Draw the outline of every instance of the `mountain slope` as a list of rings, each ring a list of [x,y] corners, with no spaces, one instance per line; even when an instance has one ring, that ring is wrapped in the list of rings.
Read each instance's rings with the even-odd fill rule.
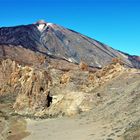
[[[113,58],[120,58],[123,62],[126,65],[130,67],[135,67],[139,68],[140,66],[140,62],[134,57],[111,48],[104,44],[100,42],[85,36],[81,34],[76,32],[57,25],[52,23],[48,23],[42,20],[32,24],[13,27],[6,27],[0,28],[0,45],[8,45],[10,48],[10,45],[19,46],[29,49],[35,52],[39,52],[43,54],[48,55],[55,58],[64,59],[70,62],[76,63],[80,63],[82,61],[86,63],[90,66],[97,67],[102,67],[111,62]]]

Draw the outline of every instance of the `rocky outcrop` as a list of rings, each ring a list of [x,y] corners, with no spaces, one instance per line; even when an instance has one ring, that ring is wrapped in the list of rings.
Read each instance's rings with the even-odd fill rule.
[[[127,70],[123,66],[118,63],[116,64],[112,64],[96,72],[92,73],[88,71],[84,71],[79,69],[80,70],[76,71],[63,72],[59,70],[53,69],[50,72],[52,79],[52,85],[50,89],[50,90],[52,97],[52,103],[50,107],[44,110],[37,113],[35,114],[39,116],[46,114],[50,116],[67,115],[74,115],[84,111],[88,111],[93,108],[95,107],[93,106],[99,104],[101,98],[100,92],[97,96],[93,91],[100,87],[104,86],[104,84],[108,83],[114,79],[118,77]],[[98,97],[99,99],[96,98]]]
[[[1,82],[0,89],[0,96],[15,95],[15,101],[13,105],[14,110],[18,113],[24,115],[44,116],[45,115],[49,116],[68,115],[74,115],[84,111],[90,110],[94,101],[94,94],[88,94],[93,90],[98,87],[104,85],[105,83],[121,74],[126,69],[118,63],[116,64],[112,64],[100,70],[96,70],[96,72],[86,70],[80,68],[82,67],[77,66],[77,70],[73,70],[65,71],[54,68],[49,67],[49,69],[46,69],[33,66],[21,65],[18,63],[9,59],[1,61],[0,73],[1,79],[0,77]]]
[[[11,94],[15,94],[16,96],[16,100],[13,107],[18,112],[22,114],[28,114],[32,113],[32,114],[38,110],[42,110],[43,108],[47,107],[49,103],[48,102],[49,91],[49,87],[51,83],[51,78],[46,70],[43,70],[32,67],[26,66],[21,66],[21,65],[16,63],[16,62],[9,59],[6,59],[1,62],[1,67],[0,73],[1,79],[0,77],[1,82],[0,89],[0,94],[1,96],[5,96]]]
[[[93,74],[92,73],[88,75],[90,76],[88,77],[90,82],[96,87],[97,86],[101,86],[105,83],[114,78],[120,75],[126,70],[120,63],[115,63],[117,64],[111,64],[107,66],[100,70],[99,70]]]
[[[21,71],[21,76],[18,80],[19,84],[20,82],[20,87],[21,87],[15,103],[14,106],[14,108],[18,113],[23,114],[33,114],[40,110],[42,110],[47,107],[48,107],[49,102],[48,98],[49,94],[49,87],[51,83],[51,79],[47,71],[33,69],[28,67],[24,67]]]

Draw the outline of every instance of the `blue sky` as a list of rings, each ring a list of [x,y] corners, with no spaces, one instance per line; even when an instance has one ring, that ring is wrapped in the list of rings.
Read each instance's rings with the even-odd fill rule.
[[[98,40],[116,49],[126,52],[130,54],[139,55],[140,57],[140,0],[0,0],[0,26],[12,26],[17,25],[34,23],[36,21],[40,19],[45,19],[46,21],[55,23],[74,30],[86,35],[90,37]]]

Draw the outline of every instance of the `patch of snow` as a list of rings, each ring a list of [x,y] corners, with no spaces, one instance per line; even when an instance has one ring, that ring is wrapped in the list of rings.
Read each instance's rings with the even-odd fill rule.
[[[76,63],[74,62],[76,61],[72,58],[69,58],[63,57],[64,59],[70,62]]]
[[[95,62],[99,68],[103,67],[95,60]]]
[[[53,55],[51,52],[47,51],[48,56],[49,55]]]
[[[68,45],[69,43],[69,41],[68,40],[64,40],[65,45]]]
[[[73,62],[73,59],[72,58],[68,58],[69,63],[70,62]]]
[[[53,24],[54,23],[41,23],[37,25],[38,30],[41,32],[45,30],[48,26],[51,26],[52,28]]]
[[[44,29],[46,25],[44,24],[39,24],[37,27],[39,31],[45,30]]]
[[[65,58],[66,60],[73,63],[77,63],[77,61],[76,60],[72,58],[67,58],[69,59]]]
[[[52,27],[53,25],[53,23],[47,23],[47,27],[50,26]]]

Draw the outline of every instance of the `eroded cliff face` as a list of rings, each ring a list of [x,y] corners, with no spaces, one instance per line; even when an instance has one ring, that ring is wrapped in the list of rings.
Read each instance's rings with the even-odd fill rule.
[[[48,107],[49,101],[48,102],[49,91],[49,87],[51,83],[51,79],[47,71],[42,70],[38,70],[31,68],[27,67],[23,67],[25,68],[22,68],[21,76],[18,80],[18,81],[20,84],[21,88],[17,97],[16,101],[14,105],[14,109],[18,112],[22,114],[22,113],[24,114],[37,113],[35,112],[43,109],[47,107]]]
[[[74,115],[84,111],[87,111],[93,108],[94,105],[99,103],[97,99],[95,94],[91,94],[95,89],[103,85],[107,82],[120,75],[127,70],[123,66],[118,63],[109,65],[100,70],[89,71],[86,65],[82,65],[87,68],[84,68],[80,65],[75,66],[75,69],[70,69],[66,71],[64,70],[56,69],[59,67],[47,67],[49,68],[36,67],[36,65],[29,66],[27,65],[22,65],[10,59],[6,59],[1,61],[0,68],[0,97],[4,97],[13,95],[15,99],[13,106],[15,112],[23,115],[40,116],[38,117],[47,116],[70,115]],[[98,96],[100,97],[100,93]]]
[[[36,69],[38,68],[26,66],[21,66],[21,65],[16,63],[16,62],[9,59],[7,59],[2,61],[1,60],[1,64],[0,69],[1,67],[0,74],[1,78],[0,79],[0,95],[3,96],[15,95],[16,99],[16,100],[13,106],[16,111],[22,114],[23,113],[28,114],[36,112],[38,110],[42,110],[42,108],[44,108],[48,106],[48,99],[47,99],[49,95],[49,87],[51,83],[51,78],[46,70]]]

